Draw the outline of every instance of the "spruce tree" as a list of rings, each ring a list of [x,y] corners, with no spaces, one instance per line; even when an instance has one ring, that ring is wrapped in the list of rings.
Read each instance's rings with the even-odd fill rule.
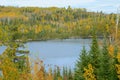
[[[61,73],[60,72],[60,68],[57,66],[54,70],[54,80],[62,80]]]
[[[88,55],[84,46],[83,49],[80,54],[76,64],[75,69],[74,80],[84,80],[83,74],[84,72],[84,68],[87,67],[88,63]]]
[[[68,74],[67,67],[63,67],[63,80],[68,80]]]
[[[73,80],[73,75],[70,67],[69,69],[68,76],[68,80]]]
[[[107,43],[105,38],[103,46],[101,53],[102,52],[101,56],[100,57],[100,62],[99,75],[99,80],[117,80],[116,71],[115,70],[114,63],[114,59],[111,57],[110,56],[108,49]]]
[[[93,36],[92,39],[92,44],[90,48],[89,56],[90,58],[89,63],[92,64],[94,71],[94,73],[96,77],[97,80],[98,76],[97,76],[99,72],[98,67],[99,69],[99,58],[100,54],[99,47],[97,40],[96,31],[94,29],[92,35]]]
[[[54,71],[54,75],[52,76],[54,76],[54,80],[57,80],[57,69],[55,67]]]

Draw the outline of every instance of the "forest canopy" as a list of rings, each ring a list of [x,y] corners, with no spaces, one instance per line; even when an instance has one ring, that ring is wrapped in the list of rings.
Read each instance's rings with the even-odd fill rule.
[[[116,14],[112,13],[110,14],[106,14],[101,11],[102,12],[88,12],[87,9],[83,8],[74,8],[74,9],[69,6],[67,9],[65,8],[50,7],[48,8],[28,7],[13,7],[7,6],[9,7],[1,6],[0,7],[0,31],[2,31],[1,33],[5,34],[4,32],[12,29],[17,37],[16,36],[15,40],[20,40],[21,36],[23,39],[23,37],[30,40],[30,39],[35,40],[43,40],[59,38],[61,39],[68,38],[84,38],[89,37],[91,36],[91,32],[94,26],[95,29],[96,27],[97,36],[103,36],[103,34],[105,31],[108,36],[112,34],[113,31],[114,33],[116,22]]]

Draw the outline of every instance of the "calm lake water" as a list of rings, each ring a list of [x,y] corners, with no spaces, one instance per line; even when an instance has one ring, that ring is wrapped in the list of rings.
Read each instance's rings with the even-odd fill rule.
[[[74,68],[75,63],[78,58],[81,51],[84,45],[88,51],[90,48],[91,39],[66,39],[64,40],[55,40],[41,41],[37,41],[27,42],[25,45],[26,49],[30,51],[29,57],[30,55],[30,60],[36,60],[38,58],[44,61],[45,66],[47,67],[47,65],[55,66],[56,65],[60,67],[66,66],[67,67]],[[4,51],[5,47],[3,46],[1,47],[0,48],[0,53],[2,53]]]
[[[45,66],[49,65],[54,66],[56,65],[60,67],[66,66],[67,67],[74,68],[75,63],[78,58],[79,55],[81,50],[82,50],[83,46],[85,46],[87,50],[89,50],[90,44],[91,43],[91,39],[67,39],[63,40],[56,40],[40,41],[28,42],[26,45],[26,46],[28,49],[29,51],[30,49],[30,55],[31,59],[34,59],[39,58],[44,61]]]

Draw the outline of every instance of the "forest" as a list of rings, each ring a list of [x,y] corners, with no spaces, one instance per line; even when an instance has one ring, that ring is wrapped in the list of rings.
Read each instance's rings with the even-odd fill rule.
[[[120,36],[120,29],[119,25],[116,25],[117,16],[118,15],[114,13],[108,14],[102,12],[90,12],[86,10],[88,9],[82,8],[74,8],[74,9],[69,6],[66,10],[66,8],[48,7],[50,8],[27,7],[14,7],[10,6],[6,7],[4,6],[0,6],[0,46],[5,46],[7,47],[5,51],[0,55],[0,80],[120,80],[120,40],[119,42]],[[84,46],[81,52],[80,53],[79,57],[76,63],[74,71],[66,67],[63,67],[62,70],[57,65],[54,69],[50,67],[48,71],[45,70],[44,63],[41,59],[37,59],[31,67],[31,63],[29,60],[29,51],[21,51],[17,49],[20,47],[24,47],[24,43],[28,42],[29,41],[57,39],[66,39],[70,38],[92,38],[91,46],[89,51],[88,52]],[[99,45],[98,38],[102,38],[103,42]],[[17,52],[18,52],[23,55],[19,57]],[[118,27],[116,32],[116,26]]]
[[[0,9],[0,33],[2,33],[5,31],[9,32],[14,31],[15,34],[14,35],[16,36],[14,40],[21,40],[21,37],[24,37],[24,39],[31,40],[44,40],[53,39],[60,38],[58,39],[73,38],[86,38],[91,37],[91,33],[93,25],[96,29],[97,35],[98,36],[100,37],[104,35],[102,34],[106,32],[108,36],[112,34],[114,31],[114,27],[116,24],[116,14],[113,13],[109,14],[102,13],[102,11],[100,12],[87,12],[87,10],[83,8],[78,8],[73,9],[69,6],[66,10],[66,8],[58,8],[54,7],[46,8],[28,7],[19,7],[21,8],[13,7],[7,7],[1,6]]]

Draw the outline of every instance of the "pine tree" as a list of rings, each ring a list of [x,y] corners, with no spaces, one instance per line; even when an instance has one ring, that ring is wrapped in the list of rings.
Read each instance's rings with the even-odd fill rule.
[[[84,80],[83,73],[84,75],[84,68],[87,67],[88,63],[88,55],[84,46],[83,49],[80,54],[79,58],[76,64],[75,71],[74,80]]]

